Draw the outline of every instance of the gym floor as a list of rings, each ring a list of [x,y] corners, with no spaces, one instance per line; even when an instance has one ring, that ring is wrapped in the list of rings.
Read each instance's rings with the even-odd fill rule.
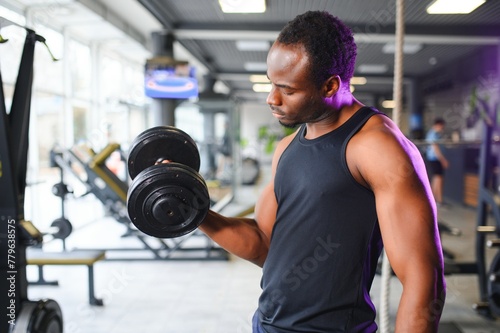
[[[104,299],[104,306],[98,307],[88,305],[88,288],[87,269],[83,266],[45,266],[44,271],[46,280],[58,280],[60,286],[30,286],[28,292],[30,300],[48,298],[56,300],[62,309],[66,333],[130,333],[134,332],[163,333],[251,333],[251,318],[256,308],[260,287],[261,268],[237,258],[231,256],[229,261],[108,260],[95,263],[95,286],[96,296]],[[67,216],[73,224],[74,231],[66,241],[66,249],[83,248],[140,248],[141,244],[135,237],[122,237],[126,228],[104,213],[101,203],[91,195],[79,199],[70,198],[66,205]],[[478,284],[476,275],[447,276],[447,301],[443,312],[441,333],[489,333],[500,332],[500,322],[485,319],[472,310],[472,304],[478,301]],[[451,207],[440,211],[440,220],[463,231],[461,236],[443,235],[443,244],[446,249],[454,253],[457,261],[474,261],[474,251],[475,209],[452,203]],[[56,197],[51,196],[50,186],[58,181],[57,174],[46,175],[43,182],[31,188],[28,194],[29,209],[26,214],[38,217],[32,221],[41,229],[60,214],[60,203]],[[256,186],[238,188],[234,201],[222,212],[229,215],[242,211],[254,202],[263,184],[259,182]],[[391,322],[393,324],[402,287],[396,278],[392,278],[390,285],[390,306]],[[111,259],[123,256],[134,257],[152,256],[148,251],[107,251],[107,257]],[[380,276],[376,275],[371,294],[376,307],[380,307]],[[45,251],[61,251],[62,241],[55,240],[44,245]],[[28,266],[28,280],[35,281],[38,275],[36,267]],[[197,242],[204,241],[204,237],[192,237],[189,241]],[[43,204],[39,202],[29,198],[43,198]]]

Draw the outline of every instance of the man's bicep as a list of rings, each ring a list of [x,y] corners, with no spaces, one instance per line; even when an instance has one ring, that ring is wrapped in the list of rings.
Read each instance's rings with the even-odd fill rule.
[[[406,271],[407,265],[414,265],[414,268],[419,264],[434,266],[439,262],[439,239],[433,210],[424,195],[416,193],[411,194],[406,191],[396,191],[392,193],[387,192],[376,196],[377,204],[377,211],[381,231],[385,249],[395,272],[400,278],[404,278]]]
[[[403,150],[396,152],[392,161],[385,162],[385,177],[380,177],[371,184],[375,194],[377,205],[377,212],[385,248],[394,270],[403,279],[409,264],[415,267],[422,265],[430,268],[439,264],[440,258],[439,252],[440,247],[437,229],[435,209],[423,162],[418,154],[410,148],[410,152]]]

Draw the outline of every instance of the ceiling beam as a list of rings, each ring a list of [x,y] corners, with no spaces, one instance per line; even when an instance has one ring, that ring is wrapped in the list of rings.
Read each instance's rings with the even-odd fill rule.
[[[490,26],[483,25],[465,26],[410,25],[405,28],[406,31],[405,40],[416,43],[435,44],[488,45],[498,45],[500,42],[500,25]],[[234,23],[219,23],[215,24],[178,24],[172,28],[173,34],[179,39],[212,40],[268,40],[272,41],[276,39],[282,26],[279,24],[271,24],[263,25],[259,24],[242,26]],[[385,43],[394,42],[394,25],[374,28],[366,24],[350,24],[352,29],[357,43]]]
[[[164,27],[165,29],[170,30],[174,29],[171,22],[175,22],[176,18],[172,16],[170,11],[168,10],[167,6],[163,6],[155,1],[145,0],[138,0],[138,2],[146,8]]]
[[[172,32],[178,40],[184,39],[205,40],[268,40],[272,41],[277,38],[278,32],[272,31],[218,30],[193,30],[177,29]],[[410,42],[430,44],[453,45],[498,45],[500,42],[500,37],[486,36],[466,36],[444,35],[414,35],[406,34],[405,41]],[[354,36],[357,43],[360,44],[366,43],[368,44],[379,43],[383,44],[387,43],[394,42],[396,36],[389,34],[375,34],[355,33]]]
[[[117,15],[105,5],[100,2],[96,0],[78,0],[77,2],[84,6],[99,16],[105,21],[108,22],[140,44],[147,49],[147,36],[143,35],[132,26]]]

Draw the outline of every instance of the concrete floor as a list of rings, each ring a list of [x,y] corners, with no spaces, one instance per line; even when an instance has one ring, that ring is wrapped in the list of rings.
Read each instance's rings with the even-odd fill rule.
[[[102,261],[95,265],[96,296],[104,299],[104,306],[98,307],[88,305],[87,271],[84,266],[45,266],[45,278],[59,280],[59,287],[29,286],[29,299],[50,298],[56,300],[62,308],[66,333],[133,333],[140,332],[157,333],[161,332],[178,333],[251,333],[251,318],[257,306],[261,268],[237,258],[231,256],[229,261],[170,261],[166,260]],[[81,248],[141,248],[141,243],[134,237],[122,238],[125,227],[104,214],[101,203],[91,195],[78,199],[70,199],[67,204],[68,217],[74,225],[74,231],[66,242],[68,249]],[[442,318],[443,327],[439,332],[486,333],[500,332],[500,322],[485,319],[472,310],[472,304],[478,300],[478,284],[476,275],[447,276],[448,295]],[[463,234],[459,237],[443,235],[443,245],[454,253],[459,261],[474,260],[474,250],[475,210],[454,204],[450,209],[440,212],[440,219],[462,230]],[[45,182],[38,185],[29,192],[30,209],[27,213],[41,230],[60,214],[60,202],[50,194],[50,187],[56,180],[53,175],[48,175]],[[255,200],[263,184],[253,187],[240,188],[234,201],[223,213],[230,215],[242,210]],[[390,285],[390,313],[393,324],[402,287],[396,278],[392,278]],[[108,251],[108,258],[152,256],[149,251]],[[371,294],[376,306],[380,305],[380,277],[376,276]],[[57,240],[49,243],[44,247],[48,251],[61,251],[61,242]],[[37,269],[31,266],[27,268],[29,280],[37,280]],[[186,242],[204,243],[204,237],[193,237]],[[444,323],[454,323],[458,329],[453,329]]]

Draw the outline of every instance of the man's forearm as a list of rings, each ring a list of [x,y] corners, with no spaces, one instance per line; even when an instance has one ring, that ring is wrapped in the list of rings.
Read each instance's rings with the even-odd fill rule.
[[[203,223],[198,228],[210,238],[226,250],[235,255],[258,265],[262,266],[267,256],[268,242],[265,236],[259,228],[255,220],[247,218],[240,218],[226,217],[212,211],[209,212]]]
[[[395,333],[434,333],[438,332],[438,324],[444,307],[446,292],[443,284],[439,283],[437,288],[428,288],[436,291],[424,290],[421,288],[407,288],[403,291],[397,315]]]

